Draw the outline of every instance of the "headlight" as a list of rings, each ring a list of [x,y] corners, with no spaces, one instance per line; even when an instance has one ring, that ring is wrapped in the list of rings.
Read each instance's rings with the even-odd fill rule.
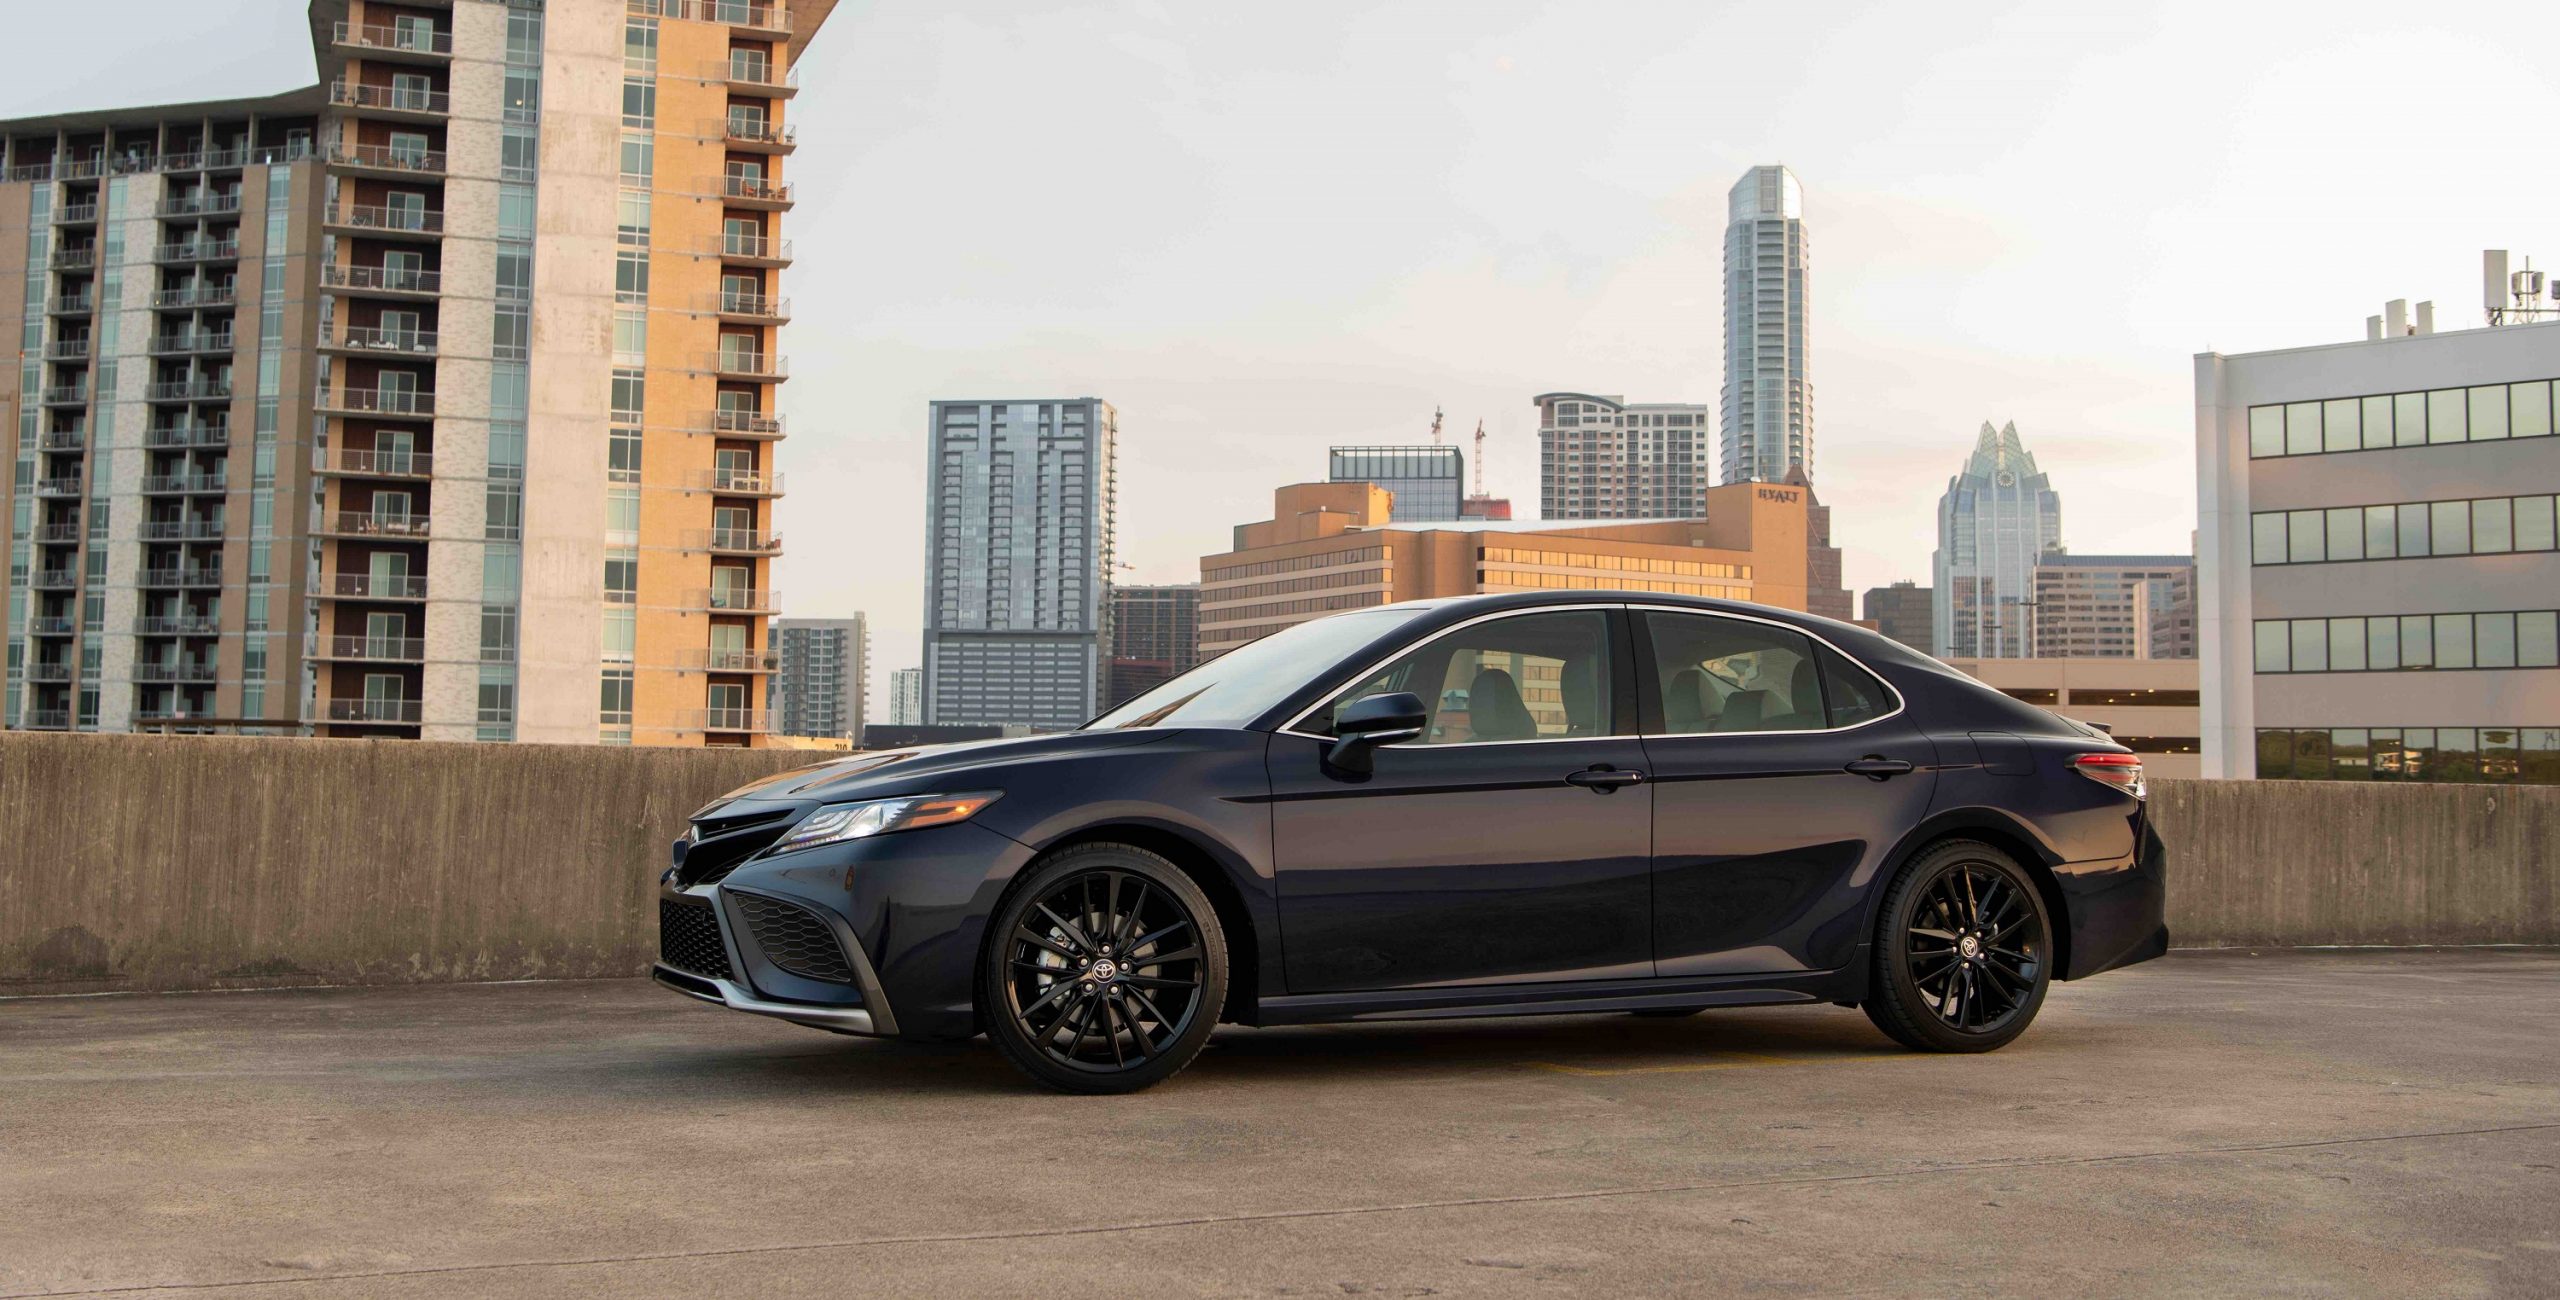
[[[823,806],[802,820],[768,852],[778,854],[899,831],[966,822],[1001,796],[1002,792],[990,791],[947,795],[924,795]]]

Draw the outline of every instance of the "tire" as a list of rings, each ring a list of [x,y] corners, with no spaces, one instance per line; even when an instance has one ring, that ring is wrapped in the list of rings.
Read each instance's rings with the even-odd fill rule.
[[[1222,1017],[1227,977],[1227,946],[1213,906],[1195,883],[1164,857],[1117,842],[1074,846],[1033,864],[1006,894],[993,916],[977,980],[977,1009],[991,1041],[1012,1064],[1041,1084],[1070,1093],[1109,1094],[1138,1091],[1168,1079],[1195,1059]]]
[[[1985,843],[1959,839],[1935,845],[1904,866],[1887,890],[1874,939],[1872,993],[1861,1005],[1870,1020],[1887,1035],[1910,1049],[1937,1052],[1986,1052],[2002,1047],[2022,1034],[2035,1017],[2050,985],[2054,950],[2050,917],[2033,878],[2011,856]]]

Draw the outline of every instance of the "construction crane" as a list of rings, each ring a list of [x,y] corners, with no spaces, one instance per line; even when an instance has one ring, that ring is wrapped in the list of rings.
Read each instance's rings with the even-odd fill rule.
[[[1437,446],[1442,444],[1443,409],[1435,405],[1435,410],[1430,432],[1433,445]]]
[[[1477,478],[1479,494],[1483,494],[1486,487],[1484,475],[1483,458],[1485,446],[1486,431],[1481,417],[1473,435],[1473,445],[1472,468]]]

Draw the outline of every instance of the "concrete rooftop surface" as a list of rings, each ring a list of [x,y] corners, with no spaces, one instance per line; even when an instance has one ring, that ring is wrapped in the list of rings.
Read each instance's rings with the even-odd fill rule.
[[[1148,1094],[1081,1100],[1034,1090],[983,1044],[918,1046],[847,1039],[703,1007],[637,980],[0,1000],[0,1294],[277,1296],[1292,1295],[1784,1293],[2549,1295],[2560,1291],[2560,951],[2464,951],[2188,954],[2055,990],[2038,1024],[2012,1048],[1985,1057],[1918,1056],[1894,1049],[1853,1010],[1720,1011],[1680,1021],[1594,1016],[1222,1032],[1191,1070]]]

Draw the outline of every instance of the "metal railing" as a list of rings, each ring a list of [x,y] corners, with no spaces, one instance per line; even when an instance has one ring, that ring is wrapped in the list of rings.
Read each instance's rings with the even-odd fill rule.
[[[150,352],[157,354],[207,352],[231,352],[234,348],[234,334],[229,330],[219,331],[203,330],[157,336],[150,340],[148,347]]]
[[[329,266],[322,267],[322,283],[326,287],[373,291],[430,294],[439,292],[440,272],[433,270],[413,270],[374,266]]]
[[[153,449],[175,449],[228,446],[230,441],[228,424],[197,423],[153,425],[145,431],[145,447]]]
[[[86,444],[86,427],[47,430],[40,435],[39,446],[44,451],[75,451],[83,449]]]
[[[81,495],[82,481],[79,477],[56,477],[37,480],[34,485],[37,496],[43,498],[75,498]]]
[[[708,255],[730,258],[789,262],[793,260],[793,246],[791,241],[759,235],[724,234],[704,247]]]
[[[409,451],[380,451],[368,449],[335,449],[316,461],[316,467],[325,472],[359,475],[398,477],[427,477],[432,473],[432,453]]]
[[[25,668],[26,679],[36,682],[67,682],[75,679],[77,666],[70,661],[50,662],[39,661],[27,664]]]
[[[446,171],[446,154],[440,150],[418,150],[395,146],[332,144],[324,151],[327,162],[336,165],[419,174],[441,174]]]
[[[425,234],[440,234],[444,229],[445,213],[440,209],[416,209],[386,205],[353,205],[333,212],[332,224],[356,229]]]
[[[76,543],[81,539],[84,530],[82,525],[76,522],[37,525],[32,531],[33,540],[40,544],[53,544]]]
[[[721,23],[766,31],[785,32],[791,30],[787,6],[753,0],[627,0],[629,14]]]
[[[51,255],[50,264],[54,270],[85,270],[95,267],[97,258],[97,250],[93,245],[88,247],[56,249]]]
[[[219,541],[225,537],[224,524],[221,520],[184,519],[180,520],[146,520],[142,526],[141,535],[145,540],[160,541]]]
[[[236,285],[198,285],[186,287],[156,291],[153,297],[153,306],[163,308],[218,306],[230,306],[236,301]]]
[[[423,514],[399,515],[343,511],[324,524],[324,531],[344,535],[412,539],[428,537],[430,516]]]
[[[410,724],[419,723],[421,715],[421,701],[405,699],[360,699],[334,698],[327,701],[327,720],[333,722]]]
[[[197,494],[211,494],[227,492],[227,479],[223,473],[209,474],[165,474],[144,476],[140,490],[147,495]]]
[[[23,726],[30,730],[70,730],[71,717],[69,709],[34,709],[22,714]]]
[[[379,389],[341,388],[334,395],[325,383],[319,391],[315,402],[323,408],[361,413],[406,416],[431,416],[436,412],[436,397],[435,393]]]
[[[436,331],[411,328],[393,328],[350,326],[336,343],[338,347],[349,350],[414,355],[432,355],[438,351],[439,336]]]
[[[686,657],[687,666],[710,672],[760,673],[776,670],[779,656],[771,652],[747,649],[708,648],[688,651]]]
[[[160,209],[163,216],[208,215],[224,215],[240,212],[243,200],[237,191],[192,194],[176,197],[163,202]]]
[[[693,589],[689,608],[721,612],[755,613],[772,611],[780,607],[780,593],[771,590],[744,588]]]
[[[756,412],[718,410],[711,413],[707,423],[715,432],[748,436],[782,436],[785,432],[783,417]]]
[[[697,471],[695,478],[696,486],[710,491],[749,495],[782,496],[785,482],[781,474],[716,468],[708,471]]]
[[[68,294],[54,297],[48,303],[48,310],[55,314],[75,315],[92,313],[95,308],[95,297],[91,294]]]
[[[760,733],[770,731],[769,715],[764,709],[743,708],[715,708],[690,711],[679,716],[686,729],[704,731],[735,731]]]
[[[228,400],[232,394],[231,386],[228,382],[206,379],[198,379],[156,383],[149,385],[146,391],[146,401]]]
[[[425,659],[425,646],[422,638],[365,636],[333,636],[330,641],[330,657],[345,660],[400,662],[417,662]]]
[[[344,20],[333,23],[332,42],[339,46],[376,51],[450,56],[453,49],[451,33],[441,31],[425,31],[388,25],[355,24]]]
[[[164,262],[182,262],[236,260],[239,254],[238,240],[234,238],[223,240],[193,240],[155,246],[153,259]]]
[[[77,361],[89,359],[91,352],[90,339],[57,340],[45,346],[42,353],[44,359],[51,361]]]
[[[91,202],[83,204],[67,204],[55,210],[53,219],[58,224],[87,224],[96,221],[99,213],[99,204]]]
[[[727,117],[702,121],[700,134],[707,138],[719,139],[733,145],[763,146],[787,149],[796,146],[796,129],[791,125],[753,118]]]
[[[46,405],[86,405],[90,397],[90,390],[87,384],[49,386],[40,392],[40,402]]]
[[[219,570],[208,567],[186,567],[149,569],[141,572],[138,586],[157,588],[218,588],[223,584]]]
[[[794,66],[777,76],[771,61],[739,58],[734,52],[732,58],[708,63],[702,75],[705,80],[724,81],[733,85],[757,88],[776,93],[794,93],[799,87],[798,67]]]
[[[754,177],[723,176],[717,191],[727,199],[751,202],[767,202],[787,204],[792,202],[792,186],[788,183]]]
[[[219,618],[208,615],[174,616],[146,616],[137,616],[134,627],[135,634],[146,636],[207,636],[220,634]]]
[[[334,597],[358,599],[403,600],[423,600],[427,593],[427,580],[424,574],[376,575],[365,573],[338,573],[331,577],[328,589]]]
[[[75,634],[78,629],[76,620],[67,616],[45,616],[29,619],[29,631],[34,636],[66,636]]]
[[[696,298],[700,310],[729,315],[744,316],[779,322],[788,320],[790,313],[790,300],[762,295],[713,290]]]
[[[132,680],[145,683],[192,683],[211,682],[217,680],[218,670],[216,663],[188,662],[158,663],[145,661],[134,664]]]
[[[331,83],[329,94],[332,105],[369,109],[444,115],[451,111],[450,94],[446,91],[395,86],[370,85],[339,80]]]
[[[688,549],[761,555],[777,554],[781,549],[781,536],[777,533],[752,529],[717,528],[709,530],[693,530],[688,535]]]
[[[788,359],[776,354],[730,349],[722,349],[714,352],[696,354],[696,369],[712,371],[724,376],[778,380],[788,378]]]

